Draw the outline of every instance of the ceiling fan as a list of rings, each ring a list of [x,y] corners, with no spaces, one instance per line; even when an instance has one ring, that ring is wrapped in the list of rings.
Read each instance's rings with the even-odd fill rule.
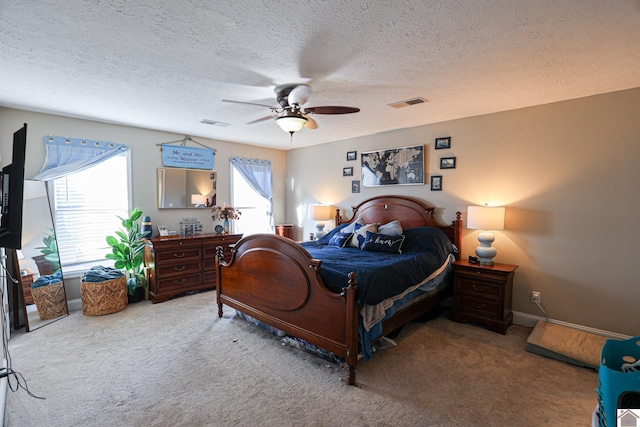
[[[223,99],[222,102],[228,102],[262,106],[270,108],[273,114],[260,118],[246,124],[252,124],[275,118],[275,121],[283,131],[290,133],[292,137],[295,132],[299,131],[304,127],[311,129],[317,129],[317,123],[308,115],[313,114],[346,114],[359,112],[360,108],[340,106],[326,106],[304,107],[311,93],[311,86],[304,84],[283,84],[275,88],[276,98],[279,107],[255,103]]]

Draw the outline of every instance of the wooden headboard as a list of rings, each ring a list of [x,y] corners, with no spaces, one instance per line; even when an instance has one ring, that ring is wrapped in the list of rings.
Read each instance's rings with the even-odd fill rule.
[[[335,226],[345,223],[350,223],[361,217],[367,223],[375,223],[384,224],[394,220],[400,220],[403,229],[427,226],[433,226],[441,229],[459,250],[455,257],[459,259],[461,253],[462,227],[461,212],[456,212],[456,219],[449,225],[439,223],[433,216],[436,207],[431,207],[418,200],[404,196],[377,196],[366,200],[356,206],[352,206],[353,213],[351,219],[345,220],[340,214],[340,209],[336,209]]]

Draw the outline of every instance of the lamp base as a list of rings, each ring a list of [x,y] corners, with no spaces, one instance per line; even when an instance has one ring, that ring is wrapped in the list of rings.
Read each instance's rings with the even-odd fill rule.
[[[323,223],[325,222],[317,222],[315,226],[316,228],[315,236],[316,240],[320,238],[325,236],[326,234],[324,231],[325,224]]]
[[[497,254],[497,250],[491,246],[492,243],[495,239],[494,235],[490,232],[485,232],[480,233],[478,237],[480,244],[475,250],[477,256],[481,265],[494,265],[493,259]]]

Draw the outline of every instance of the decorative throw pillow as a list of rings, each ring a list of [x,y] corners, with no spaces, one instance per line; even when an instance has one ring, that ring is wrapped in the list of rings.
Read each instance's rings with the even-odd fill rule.
[[[329,246],[335,246],[341,248],[342,248],[348,243],[351,238],[353,234],[353,233],[336,232],[330,239],[328,243]]]
[[[363,250],[376,252],[397,253],[401,253],[401,247],[405,237],[404,235],[389,235],[366,232],[366,238],[362,248]]]
[[[395,220],[383,225],[378,226],[378,233],[388,235],[403,235],[403,230],[401,225],[400,220]]]
[[[378,228],[378,224],[367,224],[365,225],[355,224],[354,231],[355,229],[353,236],[350,241],[349,246],[358,248],[362,249],[364,243],[366,238],[366,233],[369,232],[376,233]]]
[[[341,230],[344,233],[353,233],[355,230],[355,226],[357,225],[361,225],[361,226],[366,224],[364,220],[360,217],[353,221],[355,222],[349,224]]]

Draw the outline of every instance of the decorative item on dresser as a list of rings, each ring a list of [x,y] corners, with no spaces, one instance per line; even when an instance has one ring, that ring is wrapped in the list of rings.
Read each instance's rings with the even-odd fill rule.
[[[276,233],[277,235],[293,239],[293,229],[294,225],[292,224],[278,224],[280,225],[276,225]]]
[[[148,240],[145,252],[145,263],[148,268],[149,282],[149,298],[154,303],[162,302],[180,294],[206,289],[213,289],[216,285],[216,270],[215,265],[216,247],[221,246],[227,258],[230,256],[231,248],[242,236],[241,234],[205,234],[182,238],[155,237]]]
[[[496,263],[490,266],[477,264],[472,264],[466,260],[458,260],[453,264],[454,270],[454,305],[450,315],[452,320],[461,322],[471,321],[483,324],[493,331],[505,334],[513,319],[512,309],[512,293],[514,272],[519,266],[513,265]]]

